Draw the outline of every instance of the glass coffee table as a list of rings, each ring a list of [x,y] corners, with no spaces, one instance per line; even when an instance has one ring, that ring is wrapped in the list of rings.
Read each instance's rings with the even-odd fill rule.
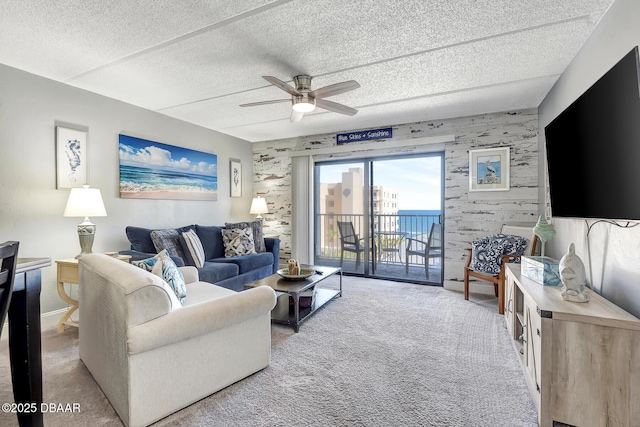
[[[276,306],[272,311],[271,317],[273,322],[291,325],[297,334],[300,324],[311,316],[316,311],[334,299],[342,295],[342,268],[337,268],[317,266],[302,266],[302,267],[315,270],[316,273],[305,279],[287,279],[277,274],[246,284],[244,288],[251,288],[259,286],[269,286],[275,290],[278,297]],[[334,274],[339,274],[339,290],[324,288],[317,286],[323,281]]]

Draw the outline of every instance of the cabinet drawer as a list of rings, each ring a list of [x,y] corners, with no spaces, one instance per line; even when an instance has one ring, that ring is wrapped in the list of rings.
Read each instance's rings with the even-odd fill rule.
[[[78,269],[77,265],[73,266],[65,265],[58,265],[58,282],[78,284],[79,279]]]

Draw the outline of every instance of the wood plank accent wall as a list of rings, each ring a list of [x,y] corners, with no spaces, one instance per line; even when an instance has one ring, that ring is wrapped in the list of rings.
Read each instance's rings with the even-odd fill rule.
[[[427,121],[393,126],[393,140],[398,141],[455,134],[456,142],[430,144],[429,148],[418,140],[418,145],[387,150],[389,155],[428,151],[445,151],[445,287],[461,289],[464,251],[473,239],[498,231],[503,223],[518,225],[535,224],[538,214],[538,119],[537,108],[510,112],[496,113],[442,120]],[[306,150],[312,155],[314,150],[336,147],[336,133],[326,134],[253,143],[254,196],[260,195],[268,199],[269,213],[264,217],[265,235],[279,235],[282,241],[281,260],[289,259],[291,251],[291,153]],[[511,147],[511,164],[510,191],[494,192],[468,192],[469,149]],[[314,156],[314,160],[366,157],[367,151]],[[379,145],[383,149],[386,140],[378,140]],[[313,121],[313,116],[304,119]]]

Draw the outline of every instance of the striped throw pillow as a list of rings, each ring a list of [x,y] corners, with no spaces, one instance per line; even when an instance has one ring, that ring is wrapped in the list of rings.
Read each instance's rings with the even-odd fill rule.
[[[198,236],[194,230],[191,229],[186,232],[182,232],[182,238],[184,239],[185,247],[188,251],[196,268],[201,268],[204,266],[205,256],[204,250],[201,242]]]

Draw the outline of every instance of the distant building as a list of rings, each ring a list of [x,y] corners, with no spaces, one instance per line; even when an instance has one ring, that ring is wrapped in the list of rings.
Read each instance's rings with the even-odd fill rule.
[[[324,254],[324,249],[339,246],[339,237],[337,225],[337,221],[352,221],[357,234],[362,236],[364,231],[363,207],[365,198],[363,168],[349,168],[348,172],[343,172],[341,182],[337,183],[320,183],[318,197],[319,203],[317,208],[322,222],[319,224],[320,244]],[[373,222],[374,230],[396,230],[398,225],[397,215],[398,211],[398,192],[382,186],[374,186],[372,198],[374,217]]]

